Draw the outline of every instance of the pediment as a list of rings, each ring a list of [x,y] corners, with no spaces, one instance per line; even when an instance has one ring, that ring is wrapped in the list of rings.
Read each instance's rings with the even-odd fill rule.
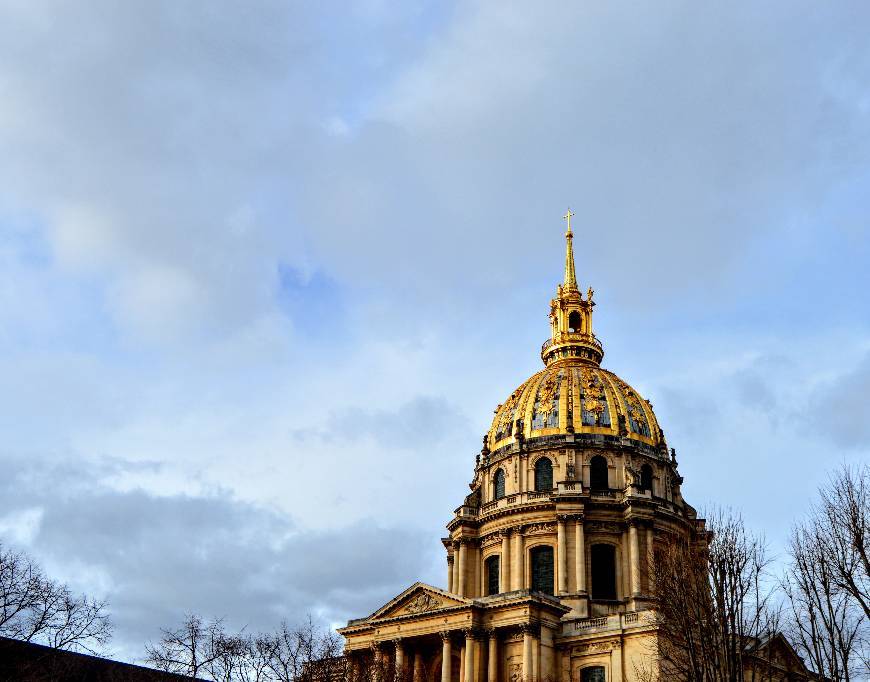
[[[369,620],[392,618],[400,616],[410,616],[460,606],[470,605],[472,600],[463,598],[440,589],[421,583],[416,583],[383,606],[370,616]]]

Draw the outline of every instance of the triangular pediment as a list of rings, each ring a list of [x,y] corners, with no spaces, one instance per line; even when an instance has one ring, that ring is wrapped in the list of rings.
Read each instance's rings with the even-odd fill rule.
[[[370,616],[368,620],[375,620],[405,616],[410,616],[460,606],[472,605],[472,600],[463,598],[440,589],[418,582],[413,585],[383,606]]]
[[[778,633],[757,644],[754,648],[755,655],[762,661],[769,662],[781,668],[792,671],[797,671],[806,673],[807,669],[804,662],[791,645],[787,638],[780,633]]]

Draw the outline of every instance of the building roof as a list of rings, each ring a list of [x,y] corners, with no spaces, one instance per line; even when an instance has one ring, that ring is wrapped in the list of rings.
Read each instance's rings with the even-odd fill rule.
[[[17,682],[130,682],[195,682],[196,678],[156,670],[96,656],[57,649],[23,641],[0,637],[0,682],[15,680]]]

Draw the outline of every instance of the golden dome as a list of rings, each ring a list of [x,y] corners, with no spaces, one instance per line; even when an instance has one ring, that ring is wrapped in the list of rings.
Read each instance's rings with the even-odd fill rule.
[[[570,223],[571,210],[564,216],[568,221],[564,280],[557,288],[556,297],[551,301],[549,317],[551,336],[542,346],[541,357],[546,367],[520,386],[498,407],[486,440],[487,448],[492,451],[522,439],[579,434],[588,434],[630,439],[654,447],[665,447],[664,438],[650,404],[622,379],[599,366],[604,354],[603,348],[593,331],[594,289],[588,288],[585,298],[578,288],[574,266],[573,239]]]
[[[626,437],[654,447],[664,446],[664,439],[650,403],[642,398],[633,388],[613,373],[587,362],[563,362],[552,364],[531,377],[512,393],[504,403],[498,406],[487,439],[488,448],[492,451],[515,442],[519,433],[526,439],[557,435],[582,434],[597,434],[616,437]]]

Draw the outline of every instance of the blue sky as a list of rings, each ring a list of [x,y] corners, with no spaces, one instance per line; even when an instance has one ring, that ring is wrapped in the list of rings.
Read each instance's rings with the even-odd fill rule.
[[[868,299],[870,183],[870,53],[867,3],[628,3],[462,4],[366,1],[343,3],[0,3],[0,456],[4,460],[0,537],[33,553],[57,576],[112,601],[116,656],[141,657],[144,642],[191,610],[257,629],[313,614],[331,623],[368,613],[416,579],[443,584],[442,528],[467,489],[480,439],[497,404],[538,368],[549,300],[561,275],[565,208],[574,209],[578,279],[596,289],[596,329],[606,348],[605,363],[653,402],[670,444],[678,450],[686,496],[695,506],[733,505],[778,548],[828,471],[841,462],[866,460],[870,443],[870,303]]]

